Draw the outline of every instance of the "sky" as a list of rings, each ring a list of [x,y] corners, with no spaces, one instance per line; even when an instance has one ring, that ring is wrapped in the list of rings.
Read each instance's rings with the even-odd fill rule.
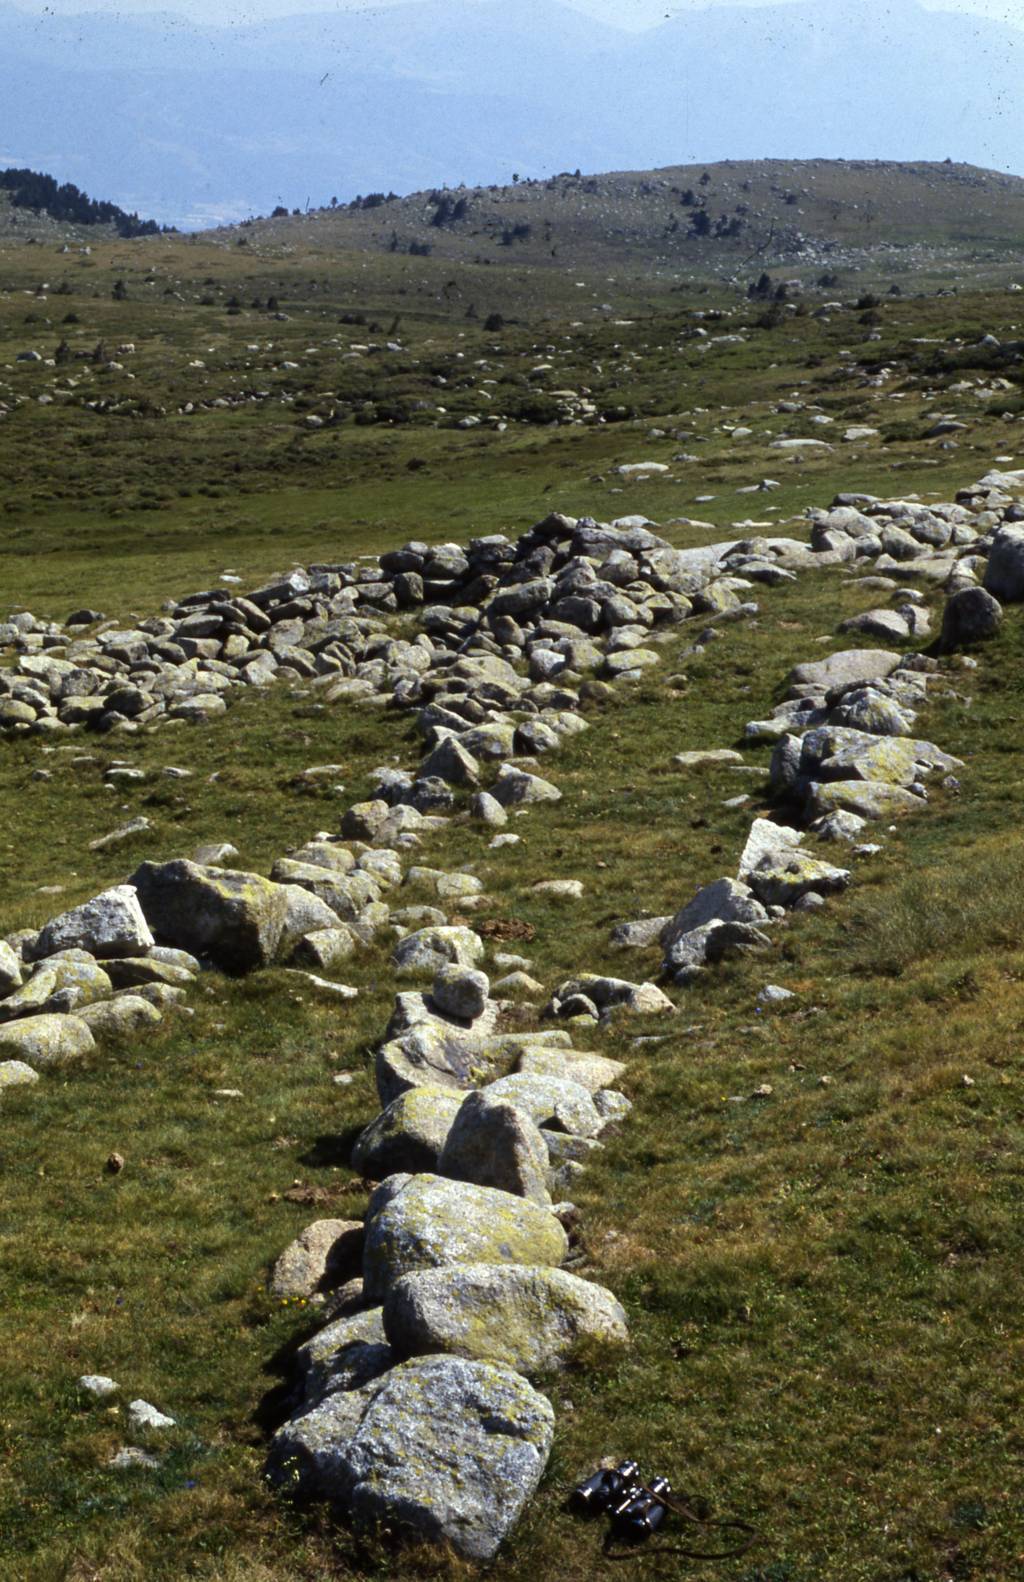
[[[407,2],[404,0],[287,0],[13,0],[17,8],[34,15],[94,12],[145,14],[178,13],[210,25],[252,21],[268,17],[324,11],[380,11]],[[649,27],[680,11],[716,8],[737,4],[779,3],[779,0],[562,0],[578,9],[613,24],[635,28]],[[979,15],[1024,28],[1024,0],[920,0],[927,8]]]

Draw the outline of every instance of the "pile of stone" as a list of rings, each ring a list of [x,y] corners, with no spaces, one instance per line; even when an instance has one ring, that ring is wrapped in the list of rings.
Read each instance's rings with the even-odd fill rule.
[[[984,588],[995,600],[1024,598],[1023,474],[993,471],[946,504],[881,499],[863,494],[839,494],[827,511],[811,511],[810,545],[784,537],[729,540],[685,550],[675,549],[640,517],[607,524],[552,515],[514,542],[500,534],[473,540],[468,545],[412,543],[378,558],[300,568],[243,596],[220,587],[191,594],[162,614],[125,629],[87,609],[75,612],[62,627],[20,611],[0,625],[0,648],[13,651],[13,667],[0,672],[0,732],[52,735],[83,728],[131,733],[175,723],[198,722],[223,713],[233,690],[284,681],[310,690],[327,703],[364,697],[460,713],[464,725],[480,725],[492,706],[551,716],[531,734],[523,721],[516,751],[541,751],[554,744],[567,701],[556,695],[619,677],[635,678],[657,663],[666,629],[694,614],[734,618],[757,608],[744,598],[752,587],[790,580],[806,565],[872,561],[874,587],[896,590],[917,577],[943,586],[950,595]],[[853,618],[856,628],[890,640],[926,636],[927,614],[909,597],[898,609],[871,610]],[[459,648],[473,645],[478,665],[492,659],[489,693],[459,670]],[[962,607],[974,616],[965,636],[984,636],[998,624],[998,609],[975,599]],[[526,665],[528,674],[511,677],[500,662]],[[476,692],[471,705],[452,707],[459,694]]]
[[[896,588],[917,578],[942,587],[949,595],[982,586],[997,599],[1016,601],[1024,597],[1024,532],[1017,524],[1024,523],[1024,471],[990,471],[975,484],[959,491],[954,501],[925,503],[915,499],[884,500],[864,493],[839,493],[827,510],[810,510],[811,549],[830,563],[872,562],[876,586]],[[921,635],[911,622],[909,635]],[[890,635],[908,635],[891,628]]]
[[[515,703],[529,714],[543,707],[531,690],[572,674],[636,675],[659,660],[648,644],[653,630],[702,612],[742,612],[741,592],[753,582],[775,582],[793,574],[786,566],[812,560],[806,546],[789,539],[728,542],[680,552],[633,518],[609,525],[552,515],[516,542],[497,536],[438,546],[414,543],[374,560],[301,568],[242,597],[219,587],[189,595],[163,615],[122,628],[87,609],[75,612],[63,627],[20,611],[0,626],[0,648],[13,650],[14,666],[0,673],[0,731],[51,735],[82,728],[130,733],[174,722],[198,722],[224,713],[231,690],[285,681],[313,689],[324,702],[377,697],[403,705],[433,697],[435,659],[474,637],[478,655],[528,661],[530,680],[496,669],[491,702]],[[470,691],[455,664],[442,693]]]
[[[92,1051],[97,1037],[123,1036],[159,1022],[168,1007],[182,1003],[200,970],[213,967],[237,975],[280,963],[311,971],[332,971],[391,920],[383,894],[402,879],[402,865],[394,852],[324,836],[278,860],[270,877],[181,859],[163,863],[144,862],[128,881],[51,920],[40,930],[23,930],[0,941],[0,1053],[32,1073]],[[0,1083],[14,1081],[14,1074],[0,1062]]]
[[[25,930],[0,942],[0,1056],[0,1087],[37,1080],[38,1071],[92,1051],[96,1036],[130,1033],[160,1021],[165,1008],[183,999],[199,970],[199,963],[189,952],[157,945],[133,887],[122,885],[106,891],[84,904],[53,919],[40,931]]]

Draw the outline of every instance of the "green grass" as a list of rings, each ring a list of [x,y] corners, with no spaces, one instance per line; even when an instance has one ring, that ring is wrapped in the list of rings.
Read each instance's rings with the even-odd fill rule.
[[[629,1310],[633,1350],[549,1381],[559,1427],[543,1488],[493,1569],[506,1582],[552,1576],[583,1582],[602,1564],[599,1535],[563,1511],[568,1486],[602,1454],[628,1455],[758,1525],[762,1540],[746,1559],[712,1569],[732,1582],[1007,1582],[1022,1572],[1024,1533],[1013,1471],[1021,1453],[1020,1324],[1023,964],[1020,930],[1020,619],[1013,613],[975,671],[950,671],[955,690],[922,714],[921,732],[964,759],[959,797],[936,788],[928,812],[899,826],[878,858],[857,861],[854,889],[818,915],[792,915],[767,956],[726,966],[680,999],[680,1017],[595,1035],[594,1048],[627,1058],[634,1111],[579,1186],[588,1272],[614,1290]],[[340,1009],[281,971],[238,982],[211,976],[157,1034],[97,1054],[3,1100],[0,1348],[0,1574],[7,1582],[302,1581],[462,1574],[438,1558],[392,1555],[356,1541],[324,1512],[293,1512],[263,1489],[260,1467],[291,1354],[316,1319],[267,1297],[266,1271],[287,1242],[313,1217],[360,1215],[366,1196],[347,1165],[352,1136],[377,1110],[370,1063],[396,990],[383,943],[350,962],[360,999]],[[629,343],[645,361],[612,377],[646,413],[638,427],[509,429],[506,434],[342,425],[296,444],[281,412],[124,425],[69,409],[60,433],[103,435],[82,462],[56,444],[52,408],[19,406],[0,429],[8,515],[0,532],[3,602],[62,616],[76,603],[142,614],[235,566],[251,582],[295,559],[338,558],[402,541],[521,530],[547,509],[710,516],[721,531],[772,504],[779,521],[845,487],[950,492],[1014,446],[1016,426],[989,402],[957,452],[915,439],[790,466],[758,434],[737,454],[722,421],[780,431],[767,405],[796,389],[845,422],[913,418],[954,404],[911,369],[913,335],[1011,331],[1005,300],[981,295],[885,306],[907,399],[896,407],[836,370],[853,322],[792,321],[704,359],[675,351],[679,317],[666,305]],[[579,968],[652,976],[659,952],[615,954],[606,943],[613,921],[674,910],[704,881],[733,870],[750,817],[768,807],[765,776],[674,769],[676,751],[738,744],[744,722],[768,712],[792,664],[843,645],[837,624],[872,599],[833,571],[756,594],[763,612],[686,660],[669,649],[658,677],[623,689],[546,768],[566,797],[515,822],[522,844],[492,853],[475,826],[455,825],[425,849],[438,866],[474,865],[492,899],[481,916],[522,918],[536,931],[524,949],[547,988]],[[18,740],[0,746],[2,929],[35,924],[127,874],[140,858],[184,855],[202,840],[229,839],[261,871],[365,794],[373,766],[415,755],[409,719],[376,709],[315,710],[284,687],[242,698],[210,726],[134,737],[75,738],[75,756]],[[157,1472],[112,1473],[104,1463],[125,1438],[122,1411],[79,1404],[74,1379],[102,1371],[178,1418]],[[125,339],[167,336],[178,359],[199,347],[198,308],[127,305]],[[618,489],[611,464],[692,449],[670,427],[698,434],[700,459],[677,481]],[[88,842],[141,812],[155,829],[121,850],[91,853]],[[301,786],[300,770],[327,761],[345,765],[343,799]],[[567,908],[532,893],[539,877],[582,877],[585,900]],[[705,1574],[676,1556],[622,1565],[625,1576]],[[116,756],[149,771],[142,784],[105,791],[103,772]],[[2,349],[19,346],[24,298],[0,299]],[[292,318],[272,331],[305,346],[314,311],[283,298]],[[759,1012],[755,992],[769,980],[797,992],[780,1011]],[[457,315],[427,328],[453,362],[464,322]],[[93,336],[116,305],[92,298],[74,303]],[[767,472],[785,483],[774,495],[735,496],[734,488]],[[607,361],[613,333],[588,328],[588,358]],[[156,353],[142,383],[156,401],[168,387]],[[514,333],[515,368],[525,369],[537,334]],[[143,485],[170,497],[151,512],[131,502]],[[196,287],[218,256],[195,243]],[[233,354],[252,329],[223,320]],[[183,782],[160,777],[170,763],[193,771]],[[112,1149],[127,1160],[119,1176],[104,1171]],[[244,467],[211,483],[229,455]],[[712,535],[670,526],[679,543]],[[246,261],[252,296],[264,264]],[[339,264],[337,308],[352,283]]]

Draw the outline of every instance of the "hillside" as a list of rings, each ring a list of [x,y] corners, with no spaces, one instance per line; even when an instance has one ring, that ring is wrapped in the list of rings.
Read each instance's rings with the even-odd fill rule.
[[[1024,109],[1019,92],[1024,32],[1006,23],[927,9],[912,0],[889,2],[866,27],[861,7],[845,0],[689,9],[640,34],[593,22],[555,0],[416,0],[399,8],[362,8],[268,22],[201,26],[171,16],[30,16],[0,0],[7,73],[4,125],[5,157],[110,195],[121,207],[189,228],[377,190],[420,191],[446,181],[478,184],[576,169],[637,169],[732,157],[953,160],[1002,169],[1017,169],[1024,140]],[[50,109],[56,99],[76,131],[72,147],[55,142]]]
[[[1024,228],[1024,178],[947,162],[931,164],[852,160],[732,161],[607,174],[561,173],[542,181],[527,179],[505,186],[439,188],[402,197],[370,193],[350,204],[246,224],[241,231],[259,246],[424,254],[454,263],[563,270],[567,267],[621,267],[642,275],[734,275],[742,271],[785,266],[802,275],[867,267],[891,271],[893,278],[932,272],[959,260],[983,263],[1016,261]]]
[[[154,221],[141,221],[137,214],[127,214],[115,204],[90,199],[73,186],[59,185],[49,176],[27,170],[0,169],[0,245],[54,244],[92,246],[115,240],[158,234],[159,228]]]

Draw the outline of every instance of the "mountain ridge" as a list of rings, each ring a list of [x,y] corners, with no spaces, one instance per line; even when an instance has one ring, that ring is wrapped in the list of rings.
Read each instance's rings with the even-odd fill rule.
[[[507,180],[514,171],[541,177],[562,169],[644,169],[711,159],[809,156],[956,161],[1012,169],[1024,144],[1024,106],[1017,87],[1024,58],[1024,31],[982,18],[925,10],[914,0],[902,0],[866,23],[848,0],[689,10],[639,34],[596,22],[557,0],[524,0],[515,6],[415,1],[380,13],[314,13],[241,27],[201,26],[175,16],[141,19],[103,14],[37,19],[0,4],[0,25],[10,74],[0,163],[47,169],[85,189],[107,191],[120,206],[192,228],[306,201],[373,191]],[[54,101],[70,134],[54,130]]]

